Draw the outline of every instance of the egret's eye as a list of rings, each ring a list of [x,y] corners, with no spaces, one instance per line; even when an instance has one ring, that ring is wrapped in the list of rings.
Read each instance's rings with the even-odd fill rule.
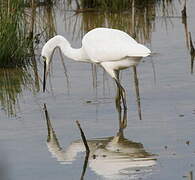
[[[46,57],[44,56],[42,56],[44,62],[45,60],[46,62]]]

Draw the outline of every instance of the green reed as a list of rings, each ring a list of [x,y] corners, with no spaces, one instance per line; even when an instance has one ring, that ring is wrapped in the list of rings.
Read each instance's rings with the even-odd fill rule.
[[[29,51],[28,49],[30,44],[29,41],[30,41],[27,34],[27,27],[24,14],[25,14],[24,1],[25,0],[0,0],[0,53],[0,67],[18,67],[22,66],[26,63],[25,61],[29,55]]]

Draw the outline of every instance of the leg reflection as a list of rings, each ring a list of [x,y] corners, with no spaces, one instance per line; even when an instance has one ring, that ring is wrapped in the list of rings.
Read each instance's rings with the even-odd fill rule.
[[[139,88],[139,83],[138,79],[136,66],[133,66],[134,80],[135,89],[136,93],[136,98],[138,111],[139,119],[142,120],[141,105],[140,97]]]

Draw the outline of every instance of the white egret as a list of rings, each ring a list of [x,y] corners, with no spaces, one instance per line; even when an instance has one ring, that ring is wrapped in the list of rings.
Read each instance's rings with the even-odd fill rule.
[[[96,28],[86,33],[82,40],[82,47],[78,49],[72,48],[69,42],[62,36],[58,35],[50,39],[43,47],[41,55],[44,60],[44,70],[43,87],[43,91],[45,91],[46,83],[46,79],[49,69],[50,60],[54,50],[58,47],[62,51],[64,55],[73,60],[83,62],[94,63],[98,64],[104,68],[107,72],[115,81],[117,85],[122,91],[122,98],[124,109],[128,109],[126,107],[125,92],[124,88],[120,85],[119,79],[117,75],[120,70],[133,66],[137,65],[143,56],[144,57],[150,55],[151,51],[143,45],[138,43],[131,37],[126,33],[122,31],[116,29],[104,28]]]

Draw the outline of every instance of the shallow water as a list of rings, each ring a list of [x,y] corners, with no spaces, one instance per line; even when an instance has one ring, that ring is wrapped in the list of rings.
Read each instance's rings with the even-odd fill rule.
[[[117,138],[119,128],[118,113],[115,106],[115,85],[110,77],[105,74],[101,68],[93,69],[90,64],[82,63],[77,63],[64,57],[67,70],[68,81],[61,63],[59,52],[54,53],[51,77],[47,84],[48,90],[45,94],[40,91],[38,85],[34,83],[34,72],[30,72],[31,76],[24,73],[14,71],[14,83],[10,80],[9,75],[3,76],[1,82],[7,91],[2,91],[0,125],[0,142],[1,162],[0,169],[6,180],[57,179],[80,179],[83,169],[85,158],[81,141],[80,133],[75,121],[79,121],[90,145],[97,157],[90,155],[84,179],[156,179],[161,180],[170,179],[174,180],[183,179],[192,179],[195,168],[195,131],[195,76],[191,72],[190,53],[186,45],[185,27],[182,23],[181,13],[182,5],[174,1],[174,13],[164,16],[160,13],[141,29],[136,35],[137,40],[146,44],[154,52],[151,57],[144,58],[137,68],[141,102],[142,120],[139,119],[135,94],[133,72],[132,68],[122,72],[122,83],[127,92],[128,110],[127,114],[128,120],[120,145],[116,144],[117,148],[110,153],[108,143]],[[57,33],[66,36],[75,48],[80,46],[82,34],[98,25],[123,29],[132,34],[131,24],[128,15],[115,14],[112,18],[109,14],[104,14],[97,19],[94,13],[81,14],[75,17],[71,11],[64,16],[64,11],[55,9]],[[187,5],[187,27],[191,34],[194,43],[195,37],[194,20],[195,14],[194,10],[195,5],[194,1],[189,1]],[[64,159],[64,153],[76,142],[81,144],[73,149],[79,153],[72,159]],[[146,167],[139,167],[132,164],[132,153],[134,158],[146,158],[150,157],[152,162],[146,160],[140,164]],[[44,103],[46,104],[53,131],[49,133],[44,110]],[[43,64],[38,61],[38,73],[42,78]],[[128,152],[122,153],[122,148],[124,144]],[[140,30],[137,25],[134,33]],[[11,86],[5,85],[11,83]]]

